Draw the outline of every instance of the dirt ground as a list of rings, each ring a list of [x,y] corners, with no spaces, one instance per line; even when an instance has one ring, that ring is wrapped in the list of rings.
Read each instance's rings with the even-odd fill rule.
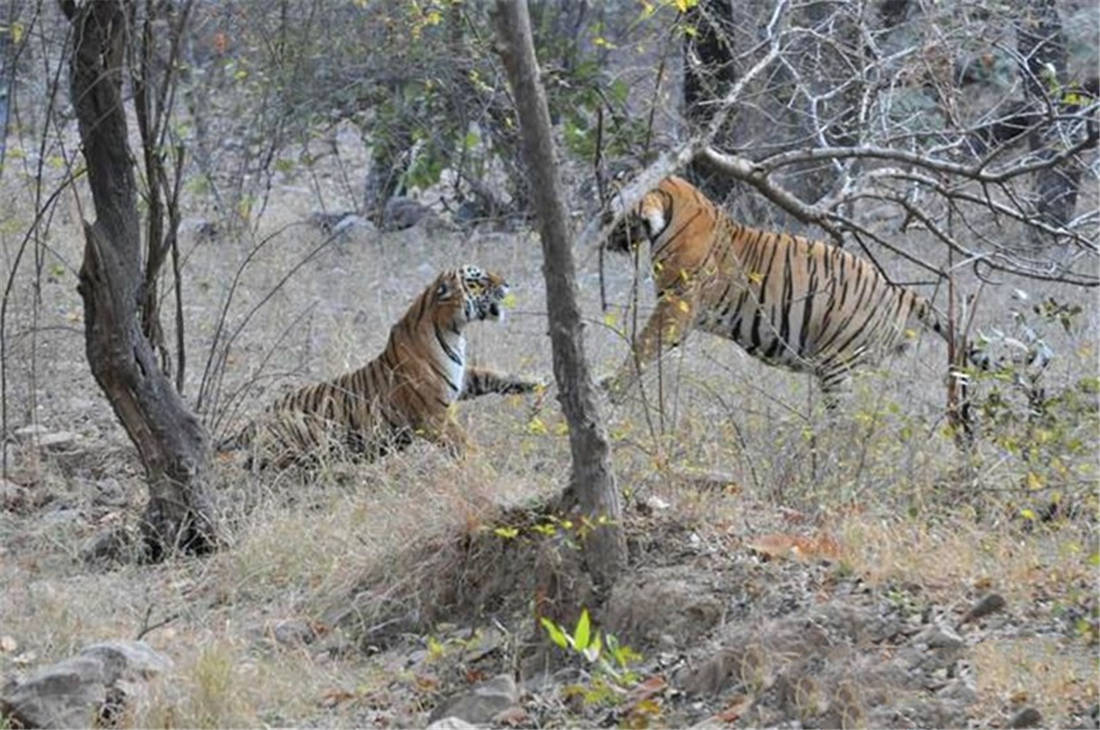
[[[21,266],[8,315],[6,410],[9,429],[42,428],[9,437],[0,516],[0,679],[18,679],[97,640],[141,636],[175,665],[122,721],[131,726],[423,726],[436,708],[503,673],[519,681],[512,704],[491,721],[496,726],[960,727],[1098,726],[1096,416],[1031,433],[1033,457],[988,434],[968,454],[958,450],[942,424],[943,344],[929,340],[859,378],[839,420],[826,420],[808,378],[762,366],[729,343],[700,335],[666,358],[641,397],[607,411],[631,561],[593,627],[631,650],[596,661],[555,646],[534,619],[534,567],[550,555],[569,555],[570,529],[538,510],[562,487],[568,467],[567,433],[552,388],[540,405],[526,397],[492,397],[462,404],[458,415],[478,444],[478,457],[458,466],[424,443],[372,464],[330,464],[308,480],[299,472],[249,474],[233,462],[217,462],[213,492],[232,544],[213,556],[148,565],[88,566],[81,550],[104,527],[132,522],[144,503],[138,459],[91,378],[83,356],[82,311],[75,287],[82,247],[76,207],[65,204],[38,249],[38,265]],[[532,231],[486,224],[465,231],[431,221],[391,234],[356,225],[331,238],[310,217],[317,209],[302,178],[280,176],[255,227],[229,237],[207,227],[210,211],[193,202],[185,222],[186,397],[217,436],[285,389],[357,367],[382,348],[391,323],[439,269],[469,261],[500,272],[514,285],[517,303],[504,322],[470,327],[475,363],[551,378],[538,242]],[[598,374],[609,373],[626,351],[632,274],[623,260],[608,260],[609,310],[601,311],[596,252],[576,252],[591,360]],[[1049,334],[1058,356],[1045,377],[1053,390],[1096,375],[1097,329],[1094,296],[1068,290],[1048,293],[1087,305],[1083,328]],[[222,373],[206,367],[211,342],[231,290],[225,323],[237,336]],[[985,306],[985,325],[998,325],[1012,301],[1008,285]],[[26,198],[10,178],[4,220],[17,221]],[[5,276],[14,266],[17,227],[2,235]],[[333,181],[329,210],[351,204]],[[643,318],[653,298],[643,278],[639,308]]]

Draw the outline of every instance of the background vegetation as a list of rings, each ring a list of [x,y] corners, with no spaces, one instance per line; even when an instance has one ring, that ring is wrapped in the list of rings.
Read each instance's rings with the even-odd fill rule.
[[[783,637],[781,621],[833,603],[920,627],[945,622],[964,635],[965,651],[941,676],[973,691],[954,718],[1001,724],[1029,705],[1053,725],[1085,723],[1097,700],[1097,477],[1100,320],[1096,304],[1098,204],[1096,139],[1097,8],[1070,0],[978,6],[964,2],[768,3],[535,1],[529,4],[572,223],[589,358],[597,376],[614,369],[653,303],[645,268],[597,253],[601,210],[644,169],[689,173],[741,221],[841,240],[933,299],[980,348],[967,370],[974,440],[961,448],[945,417],[948,352],[930,337],[858,380],[840,418],[826,421],[809,378],[765,367],[729,343],[700,335],[666,357],[634,400],[605,410],[630,551],[629,578],[660,631],[635,615],[592,607],[592,622],[642,655],[622,682],[556,645],[532,619],[537,597],[527,581],[544,530],[569,540],[571,528],[550,527],[536,507],[559,491],[569,458],[568,429],[553,397],[464,403],[459,415],[481,447],[478,459],[457,466],[425,445],[373,464],[326,464],[319,475],[245,473],[236,463],[213,463],[209,491],[226,546],[205,559],[174,557],[162,564],[86,565],[83,553],[106,528],[132,525],[147,497],[141,462],[88,369],[78,279],[91,203],[69,86],[72,28],[58,4],[17,0],[0,14],[0,246],[4,477],[0,499],[0,640],[0,674],[17,678],[96,639],[134,635],[164,619],[145,639],[177,660],[170,678],[125,721],[134,725],[423,723],[440,700],[488,674],[521,668],[536,647],[573,671],[524,691],[526,721],[542,724],[820,721],[845,703],[841,671],[894,645],[853,639],[853,655],[814,649],[826,670],[742,662],[717,692],[686,700],[676,674],[746,640],[739,630]],[[124,87],[143,225],[143,258],[165,254],[143,312],[160,312],[147,331],[186,404],[216,439],[284,390],[356,367],[377,352],[410,298],[441,268],[468,261],[505,273],[519,300],[503,327],[470,329],[475,361],[547,377],[551,371],[539,250],[513,100],[495,49],[488,2],[201,2],[134,4],[134,26]],[[940,687],[853,701],[853,724],[936,724],[900,706],[942,697]],[[1001,615],[964,631],[959,618],[990,592],[1007,599]],[[310,643],[285,645],[272,637],[288,619],[313,627]],[[151,90],[147,126],[133,112],[143,67]],[[680,630],[672,619],[712,611],[698,596],[713,597],[717,619]],[[492,636],[490,653],[471,660],[473,636]],[[644,696],[628,695],[656,675],[669,684]],[[691,589],[671,601],[669,573]]]

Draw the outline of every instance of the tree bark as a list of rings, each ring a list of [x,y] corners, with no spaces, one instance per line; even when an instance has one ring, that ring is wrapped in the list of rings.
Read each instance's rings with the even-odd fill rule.
[[[1048,99],[1057,108],[1063,106],[1066,94],[1067,66],[1066,39],[1054,0],[1028,0],[1017,28],[1017,49],[1025,62],[1023,69],[1025,96],[1032,108],[1044,109]],[[1063,164],[1045,168],[1036,173],[1033,196],[1036,214],[1045,222],[1054,226],[1063,226],[1071,220],[1075,211],[1083,167],[1074,160],[1068,160]],[[1037,126],[1030,131],[1028,139],[1030,149],[1041,159],[1049,159],[1057,154],[1063,125],[1056,122]],[[1033,244],[1042,244],[1034,235]]]
[[[694,34],[685,33],[682,42],[683,70],[683,104],[690,135],[696,135],[707,128],[718,107],[716,103],[736,82],[737,67],[732,46],[734,39],[732,29],[733,15],[729,0],[702,0],[685,13],[685,22],[696,30]],[[687,177],[715,200],[722,204],[734,189],[734,182],[724,175],[708,167],[704,161],[692,159],[687,168]],[[719,131],[718,144],[725,141],[725,132]],[[724,129],[731,129],[728,123]]]
[[[610,464],[607,436],[585,354],[581,314],[578,304],[571,236],[560,187],[545,92],[539,78],[526,0],[498,0],[494,15],[499,41],[499,49],[517,106],[524,157],[540,229],[554,373],[559,392],[558,397],[568,423],[572,461],[571,479],[562,499],[564,508],[579,512],[590,530],[583,544],[584,563],[598,590],[610,589],[627,558],[621,526],[621,508],[615,479]]]
[[[121,91],[129,8],[118,0],[100,0],[79,4],[62,1],[62,7],[73,24],[74,47],[71,62],[71,97],[76,112],[96,218],[95,223],[85,223],[86,242],[78,289],[84,301],[86,353],[93,374],[138,451],[146,471],[150,494],[142,527],[149,559],[157,559],[173,548],[202,553],[214,548],[216,528],[212,507],[204,490],[208,453],[205,431],[161,370],[153,348],[143,332],[140,314],[143,276],[141,234],[136,185]]]

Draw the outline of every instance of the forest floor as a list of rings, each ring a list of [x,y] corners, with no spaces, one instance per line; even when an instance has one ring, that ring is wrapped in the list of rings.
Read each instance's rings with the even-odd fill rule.
[[[960,451],[942,425],[943,346],[926,339],[910,353],[860,377],[839,418],[827,421],[806,377],[763,366],[729,343],[700,335],[667,358],[640,398],[606,409],[631,558],[604,606],[592,608],[592,626],[621,649],[598,662],[556,647],[534,617],[537,572],[550,556],[567,554],[571,531],[543,508],[564,486],[569,466],[568,435],[555,398],[490,397],[461,404],[458,416],[479,446],[476,457],[457,465],[424,443],[371,464],[332,464],[308,480],[297,472],[251,474],[231,461],[217,461],[211,490],[230,543],[211,556],[106,566],[85,564],[81,552],[103,528],[134,522],[146,499],[140,464],[83,361],[82,308],[74,287],[82,243],[75,210],[61,209],[42,250],[42,262],[17,278],[8,318],[7,473],[0,499],[0,686],[102,640],[142,638],[174,663],[120,722],[132,726],[424,726],[439,712],[467,713],[504,727],[626,726],[918,727],[1098,726],[1097,416],[1066,396],[1040,429],[1007,406],[983,426],[971,451]],[[470,261],[501,272],[514,284],[517,304],[504,323],[470,328],[474,362],[551,379],[537,239],[529,232],[418,227],[391,234],[356,225],[330,239],[317,227],[302,183],[278,180],[262,226],[230,236],[206,228],[199,208],[184,222],[186,397],[218,436],[285,389],[358,367],[382,348],[390,325],[439,269]],[[578,252],[579,280],[595,374],[607,374],[626,353],[632,274],[620,259],[608,259],[609,310],[601,309],[595,252]],[[1058,357],[1045,375],[1049,393],[1084,393],[1096,377],[1097,313],[1087,305],[1083,327],[1049,334]],[[205,364],[227,299],[229,331],[242,326],[222,370]],[[1008,284],[983,310],[985,326],[1002,324],[1011,301]],[[642,279],[640,313],[644,317],[653,297]],[[1086,294],[1043,290],[1072,303]]]

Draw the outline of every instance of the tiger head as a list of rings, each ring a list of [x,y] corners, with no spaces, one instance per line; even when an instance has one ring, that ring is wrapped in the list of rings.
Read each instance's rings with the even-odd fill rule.
[[[659,186],[645,195],[632,211],[628,212],[612,230],[605,245],[606,250],[622,253],[629,253],[637,248],[642,241],[655,241],[666,229],[671,218],[672,202],[671,195]]]
[[[432,301],[437,312],[437,322],[458,328],[474,320],[502,320],[504,316],[502,304],[509,290],[508,285],[500,275],[486,271],[475,265],[467,265],[443,272],[432,286]]]

